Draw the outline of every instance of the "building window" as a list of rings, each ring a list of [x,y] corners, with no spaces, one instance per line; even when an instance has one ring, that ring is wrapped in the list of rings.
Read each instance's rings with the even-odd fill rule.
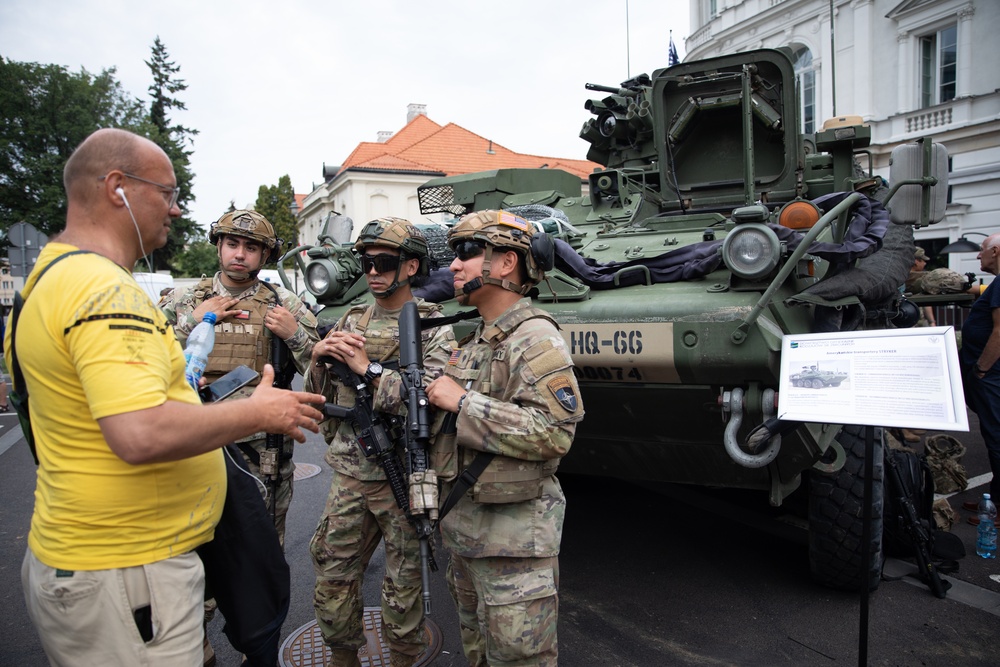
[[[806,47],[799,47],[794,52],[794,66],[799,92],[802,122],[802,131],[807,134],[816,132],[816,80],[811,51]]]
[[[921,108],[925,108],[946,102],[956,97],[957,57],[957,27],[953,24],[931,34],[920,37],[920,80]]]

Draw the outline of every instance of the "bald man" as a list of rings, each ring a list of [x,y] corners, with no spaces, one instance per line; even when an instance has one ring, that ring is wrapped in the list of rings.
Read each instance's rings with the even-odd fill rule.
[[[133,278],[130,270],[141,256],[164,245],[173,219],[178,216],[176,179],[169,157],[151,141],[120,129],[101,129],[85,139],[68,160],[63,174],[68,203],[66,228],[44,247],[22,293],[26,301],[17,322],[17,355],[31,399],[31,422],[39,465],[34,509],[22,573],[26,605],[52,665],[108,665],[117,664],[198,665],[202,664],[204,571],[194,548],[212,539],[226,492],[225,464],[220,447],[242,436],[261,431],[284,433],[304,442],[303,428],[316,432],[321,414],[308,404],[323,401],[323,396],[277,390],[271,386],[273,372],[269,365],[256,392],[248,399],[204,406],[184,378],[184,354],[164,316]],[[9,361],[13,342],[9,327],[4,346]]]
[[[995,279],[974,303],[963,325],[960,358],[967,404],[978,416],[993,476],[990,486],[991,498],[1000,498],[1000,367],[996,364],[1000,357],[1000,289]],[[978,258],[981,264],[981,271],[996,276],[1000,271],[1000,234],[994,234],[983,240]],[[978,517],[973,517],[969,522],[978,523]]]

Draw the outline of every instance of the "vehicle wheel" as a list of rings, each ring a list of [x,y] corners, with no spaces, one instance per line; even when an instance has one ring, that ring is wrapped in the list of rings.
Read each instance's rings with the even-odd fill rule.
[[[428,224],[417,225],[427,242],[430,259],[430,269],[433,270],[437,268],[447,268],[453,260],[455,256],[447,243],[447,239],[448,229],[440,225]]]
[[[814,379],[812,382],[812,387],[815,389],[819,389],[823,387],[823,383],[822,381],[818,379]]]
[[[827,474],[811,469],[809,483],[809,555],[811,575],[814,581],[823,585],[844,590],[859,590],[863,527],[865,426],[850,425],[843,428],[836,438],[845,450],[846,462],[837,473]],[[879,584],[883,562],[882,541],[884,493],[883,482],[883,460],[884,436],[882,428],[875,430],[871,502],[873,510],[869,561],[866,566],[870,590],[875,590]]]

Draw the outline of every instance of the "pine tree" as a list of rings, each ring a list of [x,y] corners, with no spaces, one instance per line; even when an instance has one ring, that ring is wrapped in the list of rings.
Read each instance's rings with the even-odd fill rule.
[[[195,200],[192,190],[194,175],[190,168],[193,140],[198,131],[172,122],[172,111],[186,111],[186,104],[175,96],[188,88],[185,80],[176,77],[181,67],[170,60],[166,47],[157,35],[154,41],[151,59],[145,62],[151,71],[153,82],[148,89],[151,99],[149,121],[152,126],[149,137],[164,150],[172,162],[180,191],[178,203],[183,214],[173,222],[166,246],[154,253],[153,263],[156,269],[173,269],[173,261],[184,249],[186,245],[200,237],[197,223],[186,216],[188,205]]]

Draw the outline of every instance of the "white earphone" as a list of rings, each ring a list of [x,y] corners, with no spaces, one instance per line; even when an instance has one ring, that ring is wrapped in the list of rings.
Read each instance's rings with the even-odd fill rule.
[[[130,212],[130,205],[124,192],[123,188],[119,187],[115,191],[123,200],[125,206]]]

